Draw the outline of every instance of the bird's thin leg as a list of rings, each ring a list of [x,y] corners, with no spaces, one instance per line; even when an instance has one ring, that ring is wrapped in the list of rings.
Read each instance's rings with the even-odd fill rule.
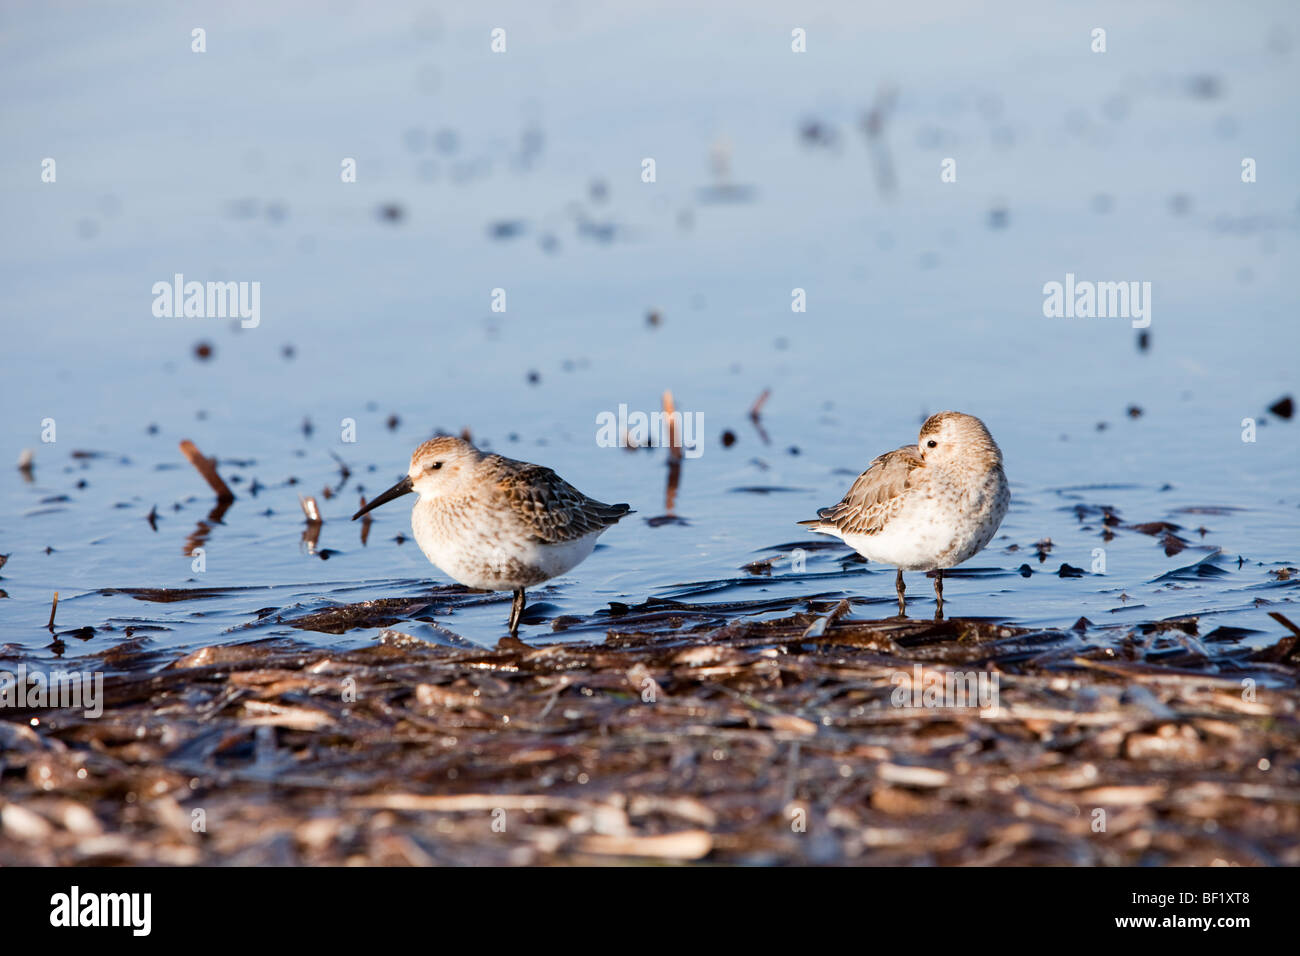
[[[905,598],[905,588],[902,568],[897,570],[896,582],[896,586],[899,608],[899,617],[906,617]]]
[[[936,569],[936,573],[934,585],[935,589],[937,604],[935,618],[937,620],[942,620],[944,603],[943,598],[943,569]]]
[[[509,622],[509,632],[511,637],[517,637],[518,627],[525,605],[525,593],[524,589],[515,589],[514,596]]]

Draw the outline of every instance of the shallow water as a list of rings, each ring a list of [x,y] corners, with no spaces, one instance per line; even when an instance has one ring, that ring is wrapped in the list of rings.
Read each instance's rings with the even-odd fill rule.
[[[1297,617],[1300,427],[1265,410],[1296,387],[1295,275],[1300,202],[1290,173],[1300,162],[1294,121],[1300,12],[1282,3],[1245,22],[1205,6],[1177,17],[1103,4],[1110,52],[1090,54],[1087,25],[1060,9],[1025,3],[994,19],[953,6],[946,26],[907,11],[808,14],[809,53],[790,54],[787,16],[774,4],[701,17],[688,5],[639,13],[522,6],[509,17],[509,53],[487,53],[487,24],[462,11],[384,12],[338,3],[332,15],[308,18],[270,11],[114,14],[28,9],[3,14],[4,150],[0,191],[12,227],[0,241],[4,461],[34,449],[33,474],[0,468],[0,640],[48,658],[50,596],[60,592],[56,631],[95,628],[88,640],[65,636],[65,656],[101,651],[133,633],[176,648],[280,634],[354,646],[374,639],[376,628],[331,635],[292,630],[262,609],[313,611],[337,602],[418,595],[446,582],[409,539],[409,499],[379,509],[364,547],[350,513],[403,472],[413,446],[437,430],[469,429],[480,446],[551,466],[590,495],[636,508],[578,570],[529,595],[538,608],[524,640],[562,639],[548,621],[654,597],[714,601],[841,593],[865,599],[855,615],[893,614],[893,570],[854,562],[793,523],[836,500],[875,454],[913,440],[924,414],[950,407],[982,416],[1003,448],[1014,501],[997,540],[946,581],[947,611],[1034,626],[1127,625],[1193,614],[1234,641],[1269,643],[1286,633],[1267,611]],[[658,409],[663,390],[704,421],[702,455],[684,462],[672,520],[664,523],[666,453],[598,446],[600,413]],[[1148,348],[1127,319],[1044,319],[1043,284],[1078,278],[1153,283]],[[261,324],[153,316],[153,283],[186,278],[261,282]],[[495,643],[509,607],[506,597],[458,606],[436,620],[468,641]],[[176,448],[186,437],[213,456],[239,498],[215,523],[211,493]],[[325,519],[315,552],[304,546],[299,494],[316,496]],[[867,138],[859,120],[887,87],[897,91],[878,138]],[[115,589],[213,588],[204,599],[155,602]],[[765,575],[741,567],[804,546],[803,574],[782,559]],[[930,581],[907,576],[914,614],[932,614]],[[1156,535],[1126,525],[1177,524],[1182,551]],[[209,52],[189,53],[189,30],[205,19]],[[358,183],[339,182],[341,158],[358,159]],[[39,158],[57,159],[57,183],[40,183]],[[1257,158],[1259,182],[1240,182],[1241,157]],[[939,182],[941,159],[958,159],[957,183]],[[747,411],[766,388],[760,434]],[[657,160],[657,182],[639,181],[645,156]],[[805,289],[807,313],[791,312],[793,289]],[[726,178],[710,162],[729,142]],[[493,289],[506,290],[506,312],[492,312]],[[1256,441],[1242,441],[1244,418],[1258,421]]]

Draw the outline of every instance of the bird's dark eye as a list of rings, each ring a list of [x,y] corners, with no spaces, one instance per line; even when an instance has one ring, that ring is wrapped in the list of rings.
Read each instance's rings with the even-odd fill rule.
[[[444,462],[435,462],[426,466],[426,470],[429,471],[437,470],[441,468]]]
[[[932,439],[927,442],[927,447],[932,448],[937,447],[937,441]]]

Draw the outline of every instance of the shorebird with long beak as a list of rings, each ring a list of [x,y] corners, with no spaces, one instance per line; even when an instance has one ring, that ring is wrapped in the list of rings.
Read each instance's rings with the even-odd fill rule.
[[[465,440],[442,435],[426,441],[415,450],[406,476],[358,510],[353,521],[382,504],[413,492],[420,495],[410,514],[414,536],[426,558],[455,581],[476,589],[513,591],[514,600],[509,620],[509,635],[516,636],[525,604],[525,589],[567,572],[590,555],[600,534],[630,512],[628,504],[606,504],[586,496],[546,467],[484,453]]]
[[[902,447],[875,458],[838,504],[818,510],[819,518],[799,522],[815,531],[837,536],[862,556],[897,568],[896,585],[900,617],[906,617],[904,570],[935,571],[936,619],[943,618],[943,571],[973,557],[992,539],[1008,509],[1010,494],[999,447],[980,418],[947,410],[932,416],[922,425],[917,444]]]

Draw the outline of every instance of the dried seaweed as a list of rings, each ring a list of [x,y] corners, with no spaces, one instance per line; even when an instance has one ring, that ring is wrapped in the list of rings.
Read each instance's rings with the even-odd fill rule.
[[[1300,726],[1292,634],[1254,652],[1223,635],[1211,657],[1179,642],[1197,641],[1195,621],[1179,620],[1121,640],[1082,621],[1071,631],[1034,630],[983,620],[852,620],[848,601],[809,599],[774,620],[753,620],[756,602],[694,606],[661,600],[577,620],[575,630],[604,630],[603,641],[535,646],[507,640],[495,648],[442,646],[393,632],[364,649],[340,651],[282,638],[204,648],[175,659],[136,639],[114,648],[101,719],[70,711],[7,711],[0,725],[0,864],[517,864],[635,860],[778,863],[1159,865],[1204,864],[1300,864]],[[900,674],[938,679],[975,670],[998,679],[997,708],[899,705]],[[371,602],[301,615],[289,623],[322,627],[416,612],[426,598]]]

